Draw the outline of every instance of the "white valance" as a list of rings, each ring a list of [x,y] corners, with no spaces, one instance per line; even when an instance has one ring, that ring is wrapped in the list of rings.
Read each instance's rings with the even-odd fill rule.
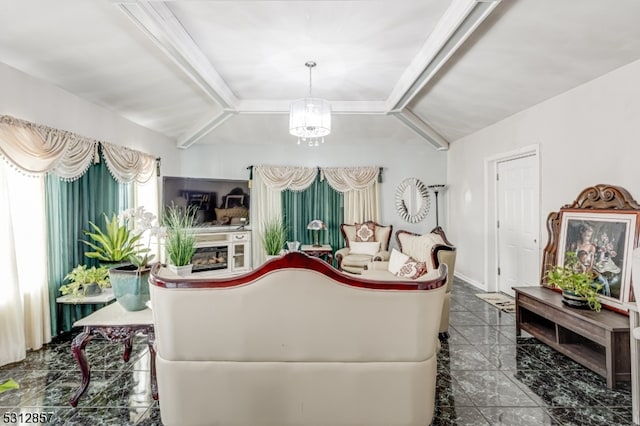
[[[103,156],[106,162],[108,168],[113,177],[119,182],[124,183],[135,181],[139,183],[145,183],[153,176],[155,171],[156,159],[152,156],[124,147],[102,142],[102,148]]]
[[[98,162],[99,158],[97,154],[99,143],[102,147],[104,156],[111,174],[120,182],[130,182],[134,180],[141,182],[147,182],[155,170],[155,157],[123,147],[102,142],[73,133],[40,125],[8,116],[0,115],[0,155],[11,165],[25,174],[36,176],[46,173],[52,173],[66,180],[75,180],[84,174],[93,161]]]
[[[359,191],[367,189],[377,181],[379,173],[379,167],[332,167],[330,168],[321,168],[321,179],[326,179],[331,187],[337,191],[344,192],[355,190]]]
[[[302,191],[308,188],[314,181],[317,175],[318,169],[314,167],[272,166],[263,166],[254,166],[254,173],[258,173],[268,187],[273,190],[284,191],[282,190]]]

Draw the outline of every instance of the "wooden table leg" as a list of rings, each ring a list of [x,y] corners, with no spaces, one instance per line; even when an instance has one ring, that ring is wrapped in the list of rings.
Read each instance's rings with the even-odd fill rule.
[[[79,399],[86,390],[90,381],[90,368],[85,353],[85,348],[88,342],[90,342],[94,337],[91,333],[90,327],[85,327],[82,332],[75,337],[72,342],[72,353],[81,370],[82,376],[82,384],[74,394],[70,400],[70,405],[76,407]]]
[[[147,340],[150,356],[150,376],[151,380],[150,387],[151,385],[152,396],[154,400],[158,400],[158,393],[156,371],[156,364],[155,360],[156,356],[155,345],[155,334],[153,328],[147,331]]]

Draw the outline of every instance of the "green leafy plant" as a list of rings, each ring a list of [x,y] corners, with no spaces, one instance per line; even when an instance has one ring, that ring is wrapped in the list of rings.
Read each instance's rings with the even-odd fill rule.
[[[264,227],[262,239],[263,245],[267,255],[279,255],[286,241],[286,228],[283,221],[279,216],[273,219],[266,221],[263,226]]]
[[[89,222],[93,232],[84,230],[84,234],[91,238],[93,241],[82,240],[82,242],[95,250],[84,254],[89,258],[96,259],[106,262],[117,262],[128,261],[130,257],[136,254],[136,249],[143,234],[134,234],[129,228],[124,220],[122,220],[114,213],[110,219],[105,213],[103,213],[105,224],[104,231],[93,222]]]
[[[183,208],[172,204],[166,208],[163,217],[163,224],[167,229],[165,246],[169,262],[176,266],[185,266],[190,264],[196,249],[196,237],[192,228],[196,227],[196,218],[197,208],[193,205]]]
[[[60,290],[63,295],[72,294],[75,296],[84,296],[85,287],[90,284],[94,283],[98,284],[102,289],[110,286],[109,271],[105,266],[87,268],[87,265],[78,265],[73,269],[63,278],[69,282],[69,283],[60,287]]]
[[[585,298],[590,308],[596,311],[600,311],[601,307],[601,303],[598,298],[598,293],[602,288],[601,284],[594,283],[595,274],[591,272],[586,272],[581,269],[575,252],[567,252],[565,256],[565,264],[562,266],[558,265],[552,266],[548,269],[545,275],[548,283],[552,284],[561,289],[565,292],[569,292]]]

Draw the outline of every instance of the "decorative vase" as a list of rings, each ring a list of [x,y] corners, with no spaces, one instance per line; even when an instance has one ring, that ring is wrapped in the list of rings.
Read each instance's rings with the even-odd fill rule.
[[[169,264],[169,269],[176,274],[181,277],[189,276],[192,272],[193,264],[190,264],[182,266],[176,266],[172,264]]]
[[[581,309],[590,309],[588,302],[586,298],[571,291],[563,290],[562,293],[563,298],[562,301],[565,305],[576,308]]]
[[[146,302],[150,301],[149,284],[150,268],[145,268],[140,270],[134,265],[126,265],[110,269],[109,272],[111,284],[116,299],[123,307],[126,311],[138,311],[146,308]]]
[[[93,282],[93,283],[86,284],[83,286],[83,290],[84,296],[93,296],[98,295],[102,293],[102,289],[98,283]]]

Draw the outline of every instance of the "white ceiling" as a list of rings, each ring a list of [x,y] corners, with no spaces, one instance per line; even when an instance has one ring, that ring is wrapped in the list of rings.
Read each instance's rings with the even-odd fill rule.
[[[640,58],[640,0],[374,0],[308,1],[234,0],[117,1],[99,0],[0,0],[0,62],[49,82],[175,140],[177,145],[185,148],[194,144],[290,144],[297,140],[287,132],[289,102],[308,94],[309,74],[303,63],[311,59],[319,63],[313,72],[313,95],[330,101],[334,111],[333,130],[326,143],[345,144],[384,143],[430,143],[444,149],[453,141]]]

